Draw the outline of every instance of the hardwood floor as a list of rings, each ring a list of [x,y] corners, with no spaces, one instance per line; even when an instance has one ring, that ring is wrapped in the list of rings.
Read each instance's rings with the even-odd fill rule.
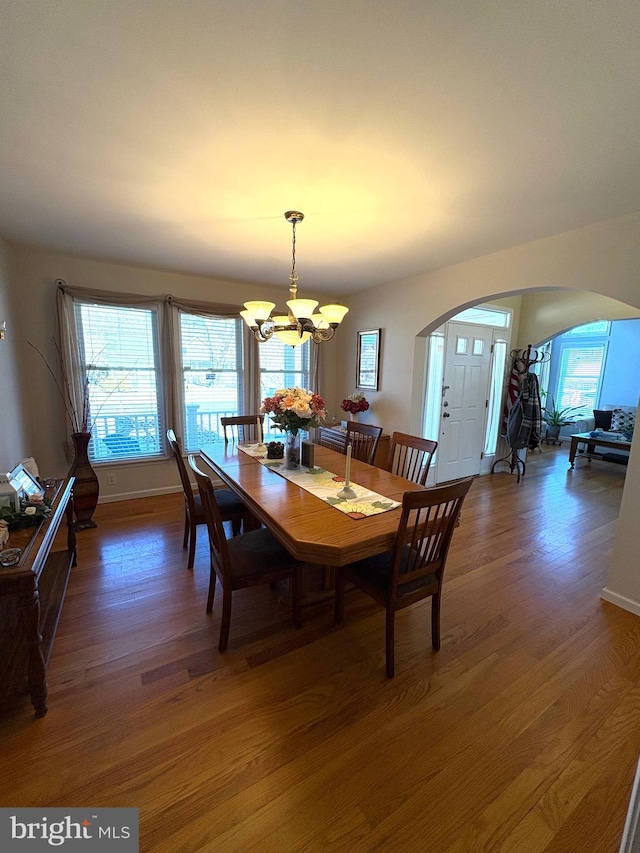
[[[529,459],[526,475],[518,486],[515,475],[496,474],[478,479],[472,486],[449,556],[442,610],[442,650],[435,654],[430,647],[429,600],[401,612],[396,619],[396,679],[386,680],[384,662],[384,611],[355,589],[347,594],[345,624],[333,627],[331,601],[306,607],[302,631],[293,630],[285,590],[251,589],[235,594],[228,653],[217,653],[221,595],[207,617],[208,556],[204,531],[199,532],[194,572],[185,567],[182,494],[97,507],[98,529],[79,532],[78,567],[73,571],[49,667],[50,711],[35,721],[28,702],[0,720],[0,806],[132,806],[140,808],[141,851],[243,853],[306,851],[465,853],[488,851],[523,853],[608,853],[618,850],[640,746],[640,618],[599,599],[606,580],[625,470],[611,463],[580,463],[568,473],[567,447],[549,447]]]

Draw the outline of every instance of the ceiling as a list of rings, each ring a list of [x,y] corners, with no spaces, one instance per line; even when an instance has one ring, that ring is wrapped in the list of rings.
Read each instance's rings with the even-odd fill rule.
[[[301,297],[318,290],[346,294],[639,210],[640,3],[631,0],[269,0],[0,0],[0,234],[12,241],[106,259],[234,280],[287,285],[291,261],[291,228],[282,215],[292,207],[306,214],[297,231],[297,262]]]

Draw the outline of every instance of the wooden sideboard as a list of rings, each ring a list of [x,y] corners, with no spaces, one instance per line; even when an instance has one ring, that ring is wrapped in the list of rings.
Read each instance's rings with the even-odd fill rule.
[[[22,552],[20,561],[16,566],[0,567],[0,707],[5,708],[14,704],[28,693],[38,718],[47,712],[46,669],[55,634],[71,568],[76,564],[76,541],[73,523],[73,489],[74,477],[56,482],[45,494],[52,499],[50,516],[31,527],[12,532],[5,548],[20,548]]]
[[[317,432],[317,442],[322,445],[339,452],[344,452],[345,436],[346,430],[338,425],[331,427],[320,427]],[[380,468],[387,469],[390,446],[390,436],[383,433],[380,437],[374,459],[374,465]]]

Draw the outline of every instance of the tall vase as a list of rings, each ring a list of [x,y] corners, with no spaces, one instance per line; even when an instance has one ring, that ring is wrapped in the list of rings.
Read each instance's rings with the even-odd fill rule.
[[[91,433],[86,432],[72,433],[74,448],[74,462],[68,475],[76,477],[73,489],[74,511],[76,518],[75,529],[80,530],[88,528],[94,528],[98,525],[91,519],[97,504],[99,493],[99,484],[97,476],[89,461],[88,454],[88,447],[91,437]]]
[[[358,422],[358,413],[349,412],[349,420],[354,422]]]
[[[284,453],[284,460],[285,468],[293,470],[299,468],[300,460],[300,437],[299,433],[294,434],[288,430],[285,434]]]

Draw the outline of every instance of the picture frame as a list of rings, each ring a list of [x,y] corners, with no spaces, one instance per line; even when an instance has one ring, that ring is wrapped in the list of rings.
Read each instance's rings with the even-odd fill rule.
[[[381,329],[357,331],[357,355],[356,388],[367,390],[379,390],[379,371],[380,355]]]
[[[44,495],[44,488],[22,463],[19,463],[12,471],[7,473],[7,478],[10,485],[19,496],[24,494],[28,499],[36,495]]]
[[[314,469],[314,445],[312,441],[302,440],[301,443],[301,465],[309,469]]]

